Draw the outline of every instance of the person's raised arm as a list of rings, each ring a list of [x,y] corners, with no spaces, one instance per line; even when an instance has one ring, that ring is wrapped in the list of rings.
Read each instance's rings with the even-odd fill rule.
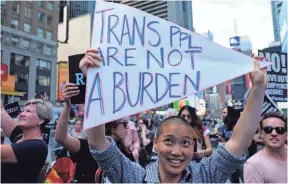
[[[236,156],[242,156],[246,150],[250,145],[258,126],[260,121],[263,101],[265,95],[265,91],[268,81],[267,73],[266,69],[262,70],[260,69],[258,61],[254,61],[254,69],[250,76],[252,83],[252,87],[250,92],[243,112],[234,128],[233,133],[231,138],[225,145],[226,150]]]
[[[69,83],[67,83],[63,91],[63,97],[65,101],[65,102],[64,106],[57,123],[56,127],[55,136],[55,140],[58,142],[71,153],[75,153],[79,152],[80,148],[80,141],[76,138],[68,134],[68,122],[70,114],[71,109],[71,105],[70,98],[79,94],[79,92],[78,88],[75,84]]]
[[[6,111],[1,101],[1,127],[5,135],[5,136],[10,137],[10,136],[12,132],[16,126],[17,125],[14,121]]]
[[[101,125],[87,130],[86,133],[87,131],[88,142],[91,147],[92,148],[96,150],[102,150],[109,147],[110,143],[110,141],[108,141],[105,135],[105,125]],[[79,64],[79,68],[80,68],[84,76],[87,78],[87,72],[89,67],[100,67],[100,65],[101,57],[98,55],[99,51],[94,49],[90,49],[89,51],[88,49],[85,55],[82,59]]]
[[[129,160],[128,158],[123,155],[116,145],[115,141],[111,138],[105,136],[105,125],[101,125],[96,127],[86,130],[91,154],[105,174],[109,179],[113,183],[138,183],[142,182],[145,175],[145,170],[138,164]],[[87,73],[88,67],[99,67],[101,59],[99,55],[97,50],[88,50],[84,58],[80,62],[79,67],[82,71],[85,77],[87,77]]]

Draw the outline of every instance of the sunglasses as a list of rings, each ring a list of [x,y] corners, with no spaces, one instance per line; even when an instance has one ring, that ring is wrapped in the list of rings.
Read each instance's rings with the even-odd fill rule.
[[[286,131],[287,130],[283,127],[277,127],[265,126],[267,127],[263,127],[263,131],[267,134],[271,134],[274,129],[277,133],[277,134],[281,135],[285,133]]]

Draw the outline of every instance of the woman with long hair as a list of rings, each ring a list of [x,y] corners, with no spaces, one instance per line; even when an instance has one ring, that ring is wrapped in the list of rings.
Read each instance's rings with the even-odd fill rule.
[[[136,161],[135,160],[132,153],[129,148],[125,146],[124,141],[125,137],[127,134],[127,126],[128,122],[123,118],[118,120],[110,122],[106,124],[105,123],[106,132],[106,136],[111,136],[116,143],[121,152],[128,158],[132,161]]]
[[[199,160],[200,160],[204,157],[209,157],[212,153],[212,146],[210,140],[209,131],[206,127],[202,125],[202,123],[201,119],[197,116],[196,111],[196,109],[190,106],[186,105],[187,106],[183,106],[180,110],[178,116],[183,118],[189,122],[191,126],[195,131],[197,142],[196,140],[197,146],[197,152],[194,153],[194,159]]]

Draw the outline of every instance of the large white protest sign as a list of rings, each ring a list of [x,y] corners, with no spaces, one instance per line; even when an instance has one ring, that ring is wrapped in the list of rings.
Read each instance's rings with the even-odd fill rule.
[[[86,86],[85,113],[84,118],[85,120],[84,127],[88,128],[153,108],[164,105],[188,96],[197,92],[226,81],[248,73],[253,70],[253,59],[243,54],[216,44],[199,35],[170,22],[164,20],[134,8],[123,5],[105,2],[97,2],[94,18],[91,46],[94,48],[99,48],[102,59],[102,66],[98,69],[89,69]],[[270,64],[268,63],[262,63],[261,68]]]

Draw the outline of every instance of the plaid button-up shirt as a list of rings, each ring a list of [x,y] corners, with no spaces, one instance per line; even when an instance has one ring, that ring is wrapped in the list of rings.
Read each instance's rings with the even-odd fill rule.
[[[107,138],[111,141],[111,145],[107,149],[99,151],[90,148],[90,152],[99,165],[103,170],[104,173],[109,179],[112,183],[144,183],[142,182],[151,183],[160,183],[158,173],[158,161],[146,167],[146,170],[137,163],[131,161],[122,154],[118,148],[115,142],[109,137]],[[246,156],[240,157],[233,156],[233,155],[224,149],[226,148],[222,145],[208,158],[204,158],[200,163],[191,162],[186,168],[181,179],[180,183],[225,183],[228,179],[234,172],[238,168],[244,163]]]

